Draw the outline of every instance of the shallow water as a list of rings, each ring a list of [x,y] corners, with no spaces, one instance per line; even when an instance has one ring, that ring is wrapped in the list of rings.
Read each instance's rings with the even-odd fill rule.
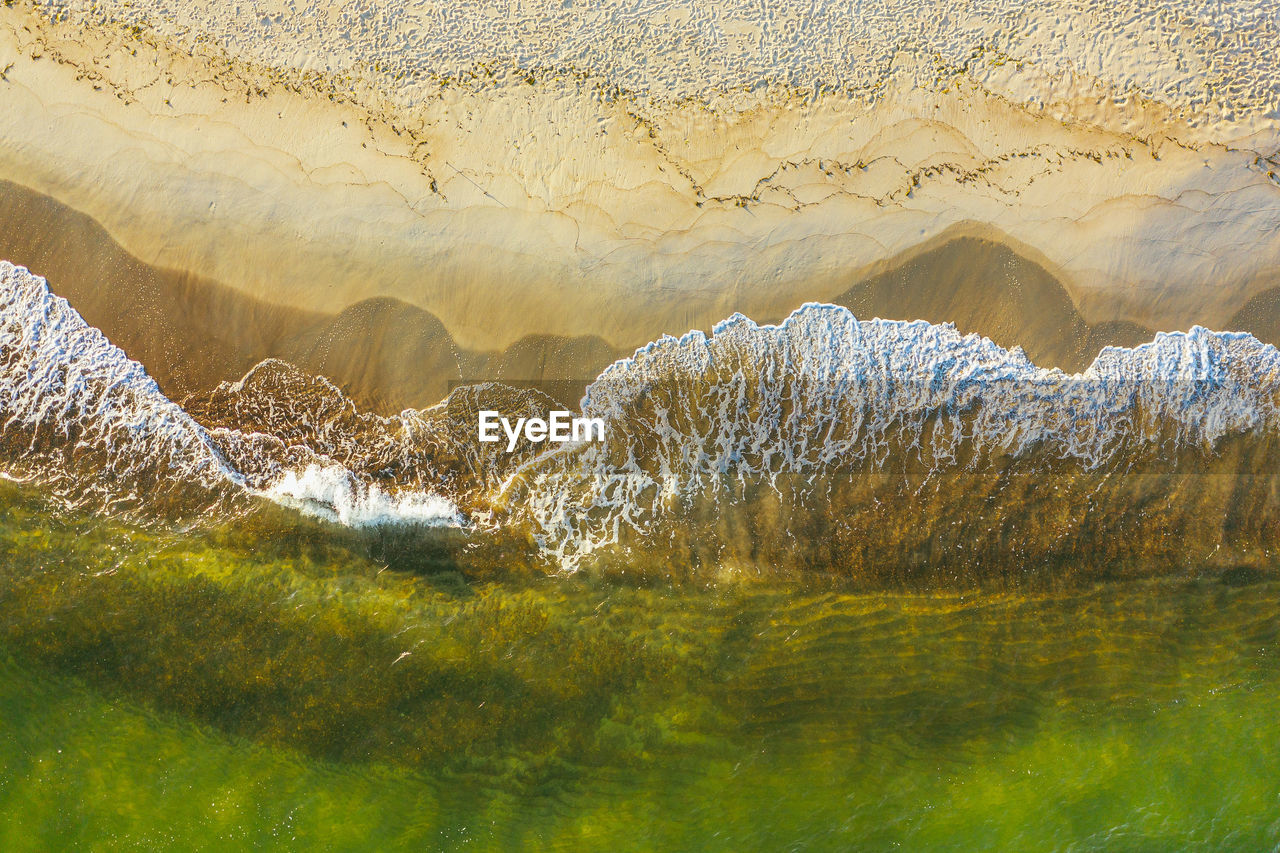
[[[1048,594],[839,592],[766,584],[628,585],[578,577],[469,583],[457,574],[416,575],[375,559],[328,528],[272,517],[209,533],[175,534],[50,513],[41,501],[6,486],[1,517],[0,656],[0,847],[126,849],[207,847],[425,849],[471,846],[537,849],[1277,849],[1280,840],[1280,584],[1249,573],[1104,584]]]

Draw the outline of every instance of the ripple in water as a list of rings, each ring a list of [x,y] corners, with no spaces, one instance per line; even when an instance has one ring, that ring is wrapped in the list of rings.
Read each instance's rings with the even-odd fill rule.
[[[543,415],[556,404],[535,390],[488,384],[459,388],[437,406],[384,417],[359,411],[334,385],[276,360],[261,363],[242,379],[175,405],[144,372],[25,269],[3,266],[1,438],[9,475],[35,480],[71,504],[143,516],[230,517],[251,511],[262,496],[352,527],[453,525],[470,531],[472,549],[520,547],[547,572],[582,569],[684,576],[724,572],[832,573],[871,584],[963,585],[1046,577],[1099,578],[1177,572],[1196,566],[1269,570],[1280,517],[1275,481],[1279,352],[1248,335],[1195,328],[1130,349],[1108,348],[1080,375],[1038,368],[1021,353],[945,325],[857,319],[842,307],[807,304],[778,326],[759,326],[739,314],[704,334],[657,340],[605,370],[587,389],[581,410],[606,422],[606,441],[553,446],[520,443],[514,452],[475,440],[478,411],[490,407],[511,418]]]

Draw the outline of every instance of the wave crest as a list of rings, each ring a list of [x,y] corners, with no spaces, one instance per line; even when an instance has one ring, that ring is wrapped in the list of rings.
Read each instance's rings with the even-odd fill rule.
[[[9,475],[40,480],[56,495],[73,504],[94,506],[111,511],[138,511],[172,501],[189,501],[193,487],[215,504],[242,483],[203,430],[183,409],[166,398],[144,369],[82,319],[66,301],[49,292],[46,282],[23,268],[0,261],[0,443]]]
[[[984,338],[925,322],[861,321],[839,306],[808,304],[777,326],[760,326],[739,314],[717,325],[710,336],[697,332],[658,340],[610,367],[587,389],[583,413],[607,420],[607,441],[536,459],[509,482],[505,498],[513,516],[529,518],[539,543],[570,567],[597,553],[615,561],[653,544],[688,554],[691,567],[727,559],[743,563],[870,570],[873,563],[922,552],[920,563],[937,561],[939,548],[988,559],[1011,553],[1007,543],[1020,542],[1023,554],[1048,554],[1069,534],[1093,540],[1106,525],[1090,525],[1090,496],[1107,505],[1113,521],[1135,522],[1134,477],[1151,474],[1176,478],[1228,470],[1229,462],[1214,459],[1213,449],[1227,437],[1276,432],[1280,352],[1248,335],[1193,328],[1132,349],[1108,348],[1080,375],[1038,368],[1018,349],[1006,350]],[[1074,506],[1079,517],[1035,534],[1021,511],[1040,502],[1060,510]],[[958,528],[955,535],[935,536],[943,523]],[[1200,502],[1179,496],[1188,511]],[[901,533],[886,538],[884,525]]]
[[[262,497],[352,527],[396,525],[464,527],[472,546],[488,543],[507,561],[522,540],[550,566],[692,573],[714,568],[827,571],[884,582],[912,578],[951,583],[1050,571],[1102,576],[1245,564],[1267,567],[1280,540],[1280,489],[1273,474],[1280,462],[1280,352],[1248,335],[1195,328],[1130,349],[1107,348],[1079,375],[1038,368],[1022,353],[941,324],[857,319],[844,307],[810,304],[776,326],[761,326],[738,314],[705,333],[659,339],[608,368],[587,389],[581,413],[606,421],[606,441],[548,447],[521,441],[514,452],[477,440],[478,411],[493,408],[509,418],[543,416],[558,405],[546,394],[489,383],[457,389],[437,406],[386,417],[359,411],[336,385],[279,361],[261,362],[242,379],[174,404],[145,372],[25,269],[0,263],[0,439],[6,476],[37,480],[68,503],[117,512],[237,514]]]

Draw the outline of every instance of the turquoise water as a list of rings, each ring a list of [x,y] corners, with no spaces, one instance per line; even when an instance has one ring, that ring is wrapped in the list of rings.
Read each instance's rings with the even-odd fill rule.
[[[0,518],[0,848],[6,849],[745,849],[1280,850],[1280,584],[1247,574],[1106,584],[1048,593],[854,593],[777,584],[633,585],[578,578],[486,580],[402,572],[316,527],[268,522],[215,533],[179,535],[51,516],[32,500],[8,493]]]

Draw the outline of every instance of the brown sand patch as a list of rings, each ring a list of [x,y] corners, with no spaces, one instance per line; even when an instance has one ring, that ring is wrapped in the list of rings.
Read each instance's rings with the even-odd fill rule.
[[[363,406],[383,413],[432,405],[458,384],[496,379],[517,386],[534,385],[570,407],[600,370],[627,352],[598,336],[526,335],[501,351],[471,350],[458,346],[452,331],[431,312],[387,296],[361,300],[334,314],[273,304],[193,273],[148,265],[125,250],[91,217],[18,184],[0,181],[0,256],[39,273],[91,323],[146,367],[169,396],[178,399],[236,379],[265,358],[281,358],[332,380]],[[1086,323],[1058,276],[989,229],[971,233],[961,230],[876,265],[831,301],[849,307],[857,316],[953,322],[963,331],[980,333],[1007,347],[1022,346],[1037,364],[1079,371],[1106,345],[1132,345],[1152,339],[1152,329],[1124,321]],[[1231,328],[1252,332],[1267,343],[1280,344],[1280,287],[1254,296],[1232,319]],[[638,347],[662,332],[656,325],[650,336],[627,343]]]
[[[1155,332],[1132,322],[1114,321],[1090,325],[1082,317],[1062,283],[1045,268],[994,239],[962,236],[902,261],[895,266],[868,277],[831,300],[850,309],[857,317],[953,322],[961,332],[976,332],[1007,348],[1021,346],[1035,364],[1076,372],[1085,368],[1105,345],[1131,346],[1151,340]]]
[[[587,383],[621,353],[597,337],[530,336],[499,352],[461,350],[445,327],[432,313],[392,298],[373,298],[359,301],[335,315],[269,303],[193,273],[148,265],[123,249],[94,219],[18,184],[0,181],[0,256],[47,278],[53,291],[67,299],[85,319],[144,366],[171,399],[210,390],[222,381],[235,381],[264,358],[281,358],[332,380],[363,405],[383,413],[432,405],[462,380],[479,381],[501,378],[521,384],[548,382],[561,402],[572,406]]]

